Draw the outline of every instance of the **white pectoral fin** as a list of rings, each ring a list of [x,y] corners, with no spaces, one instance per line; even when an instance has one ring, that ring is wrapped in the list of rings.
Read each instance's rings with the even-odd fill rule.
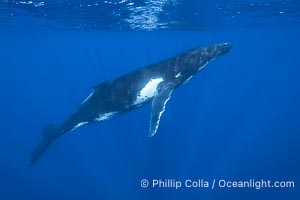
[[[171,97],[171,95],[174,89],[174,84],[172,83],[164,83],[161,87],[161,91],[153,98],[152,103],[152,108],[150,124],[150,128],[149,137],[151,137],[155,135],[157,131],[159,125],[160,119],[165,110],[165,107],[168,101]]]

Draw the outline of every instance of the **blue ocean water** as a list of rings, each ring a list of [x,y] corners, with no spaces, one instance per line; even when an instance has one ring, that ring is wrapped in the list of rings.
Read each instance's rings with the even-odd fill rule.
[[[299,59],[300,33],[300,2],[295,0],[198,1],[162,0],[143,0],[72,1],[68,0],[20,1],[0,0],[0,86],[1,92],[0,171],[0,199],[143,199],[299,199],[300,139],[300,63]],[[80,128],[62,137],[50,148],[36,165],[28,167],[31,152],[42,139],[41,128],[46,122],[58,125],[74,111],[91,91],[92,86],[106,80],[110,80],[129,72],[175,55],[190,48],[225,41],[231,42],[232,46],[230,53],[215,60],[189,82],[174,92],[163,115],[157,135],[152,138],[148,137],[151,106],[147,105],[109,121]],[[228,188],[218,187],[219,180],[236,181],[263,180],[273,181],[294,181],[294,188]],[[209,188],[201,187],[189,188],[159,187],[150,185],[154,179],[169,180],[183,183],[189,179],[195,181],[201,180],[209,182]],[[147,188],[140,187],[142,179],[147,179],[150,184]],[[217,185],[212,189],[213,179]]]

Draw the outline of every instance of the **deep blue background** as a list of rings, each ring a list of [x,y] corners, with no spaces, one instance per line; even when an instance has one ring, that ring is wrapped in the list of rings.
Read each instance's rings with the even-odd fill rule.
[[[156,199],[299,199],[300,139],[300,81],[299,40],[300,30],[295,28],[269,28],[245,28],[227,30],[192,32],[161,31],[147,32],[21,32],[2,32],[0,39],[0,87],[1,91],[0,170],[0,199]],[[48,122],[59,124],[80,105],[81,101],[91,92],[91,87],[102,81],[112,79],[138,68],[167,58],[190,48],[222,41],[230,41],[233,46],[231,52],[210,64],[187,84],[175,91],[162,118],[158,134],[152,138],[148,138],[150,111],[150,105],[123,115],[113,120],[81,128],[59,139],[34,167],[28,167],[29,156],[34,147],[41,141],[41,126]],[[220,189],[212,190],[203,188],[189,189],[142,189],[139,181],[144,178],[173,178],[178,180],[193,179],[203,179],[208,180],[225,178],[230,180],[269,179],[274,181],[289,180],[295,181],[295,188],[269,189]]]

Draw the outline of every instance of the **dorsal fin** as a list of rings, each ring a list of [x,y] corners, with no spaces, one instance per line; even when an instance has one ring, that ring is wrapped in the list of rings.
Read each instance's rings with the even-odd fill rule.
[[[97,85],[93,86],[93,90],[96,91],[100,91],[106,88],[108,87],[106,86],[108,86],[110,82],[108,81],[104,81],[106,82],[103,82]]]

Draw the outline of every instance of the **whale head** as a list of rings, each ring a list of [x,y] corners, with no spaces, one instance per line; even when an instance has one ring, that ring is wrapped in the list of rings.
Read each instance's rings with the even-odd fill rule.
[[[227,42],[223,42],[225,43],[220,43],[204,47],[198,49],[201,57],[202,56],[204,59],[207,55],[207,59],[213,59],[221,55],[223,55],[229,52],[231,48],[231,44]]]
[[[227,42],[223,43],[220,43],[202,47],[192,49],[178,56],[173,61],[174,63],[173,67],[174,65],[173,79],[178,81],[179,82],[184,82],[188,79],[189,79],[194,75],[200,70],[204,68],[208,63],[216,58],[229,52],[231,48],[231,44]]]
[[[231,48],[231,44],[227,42],[225,43],[220,43],[203,47],[194,49],[186,53],[186,58],[184,59],[187,64],[186,66],[194,70],[198,70],[201,69],[207,64],[211,61],[215,59],[219,56],[223,55],[229,52]]]

